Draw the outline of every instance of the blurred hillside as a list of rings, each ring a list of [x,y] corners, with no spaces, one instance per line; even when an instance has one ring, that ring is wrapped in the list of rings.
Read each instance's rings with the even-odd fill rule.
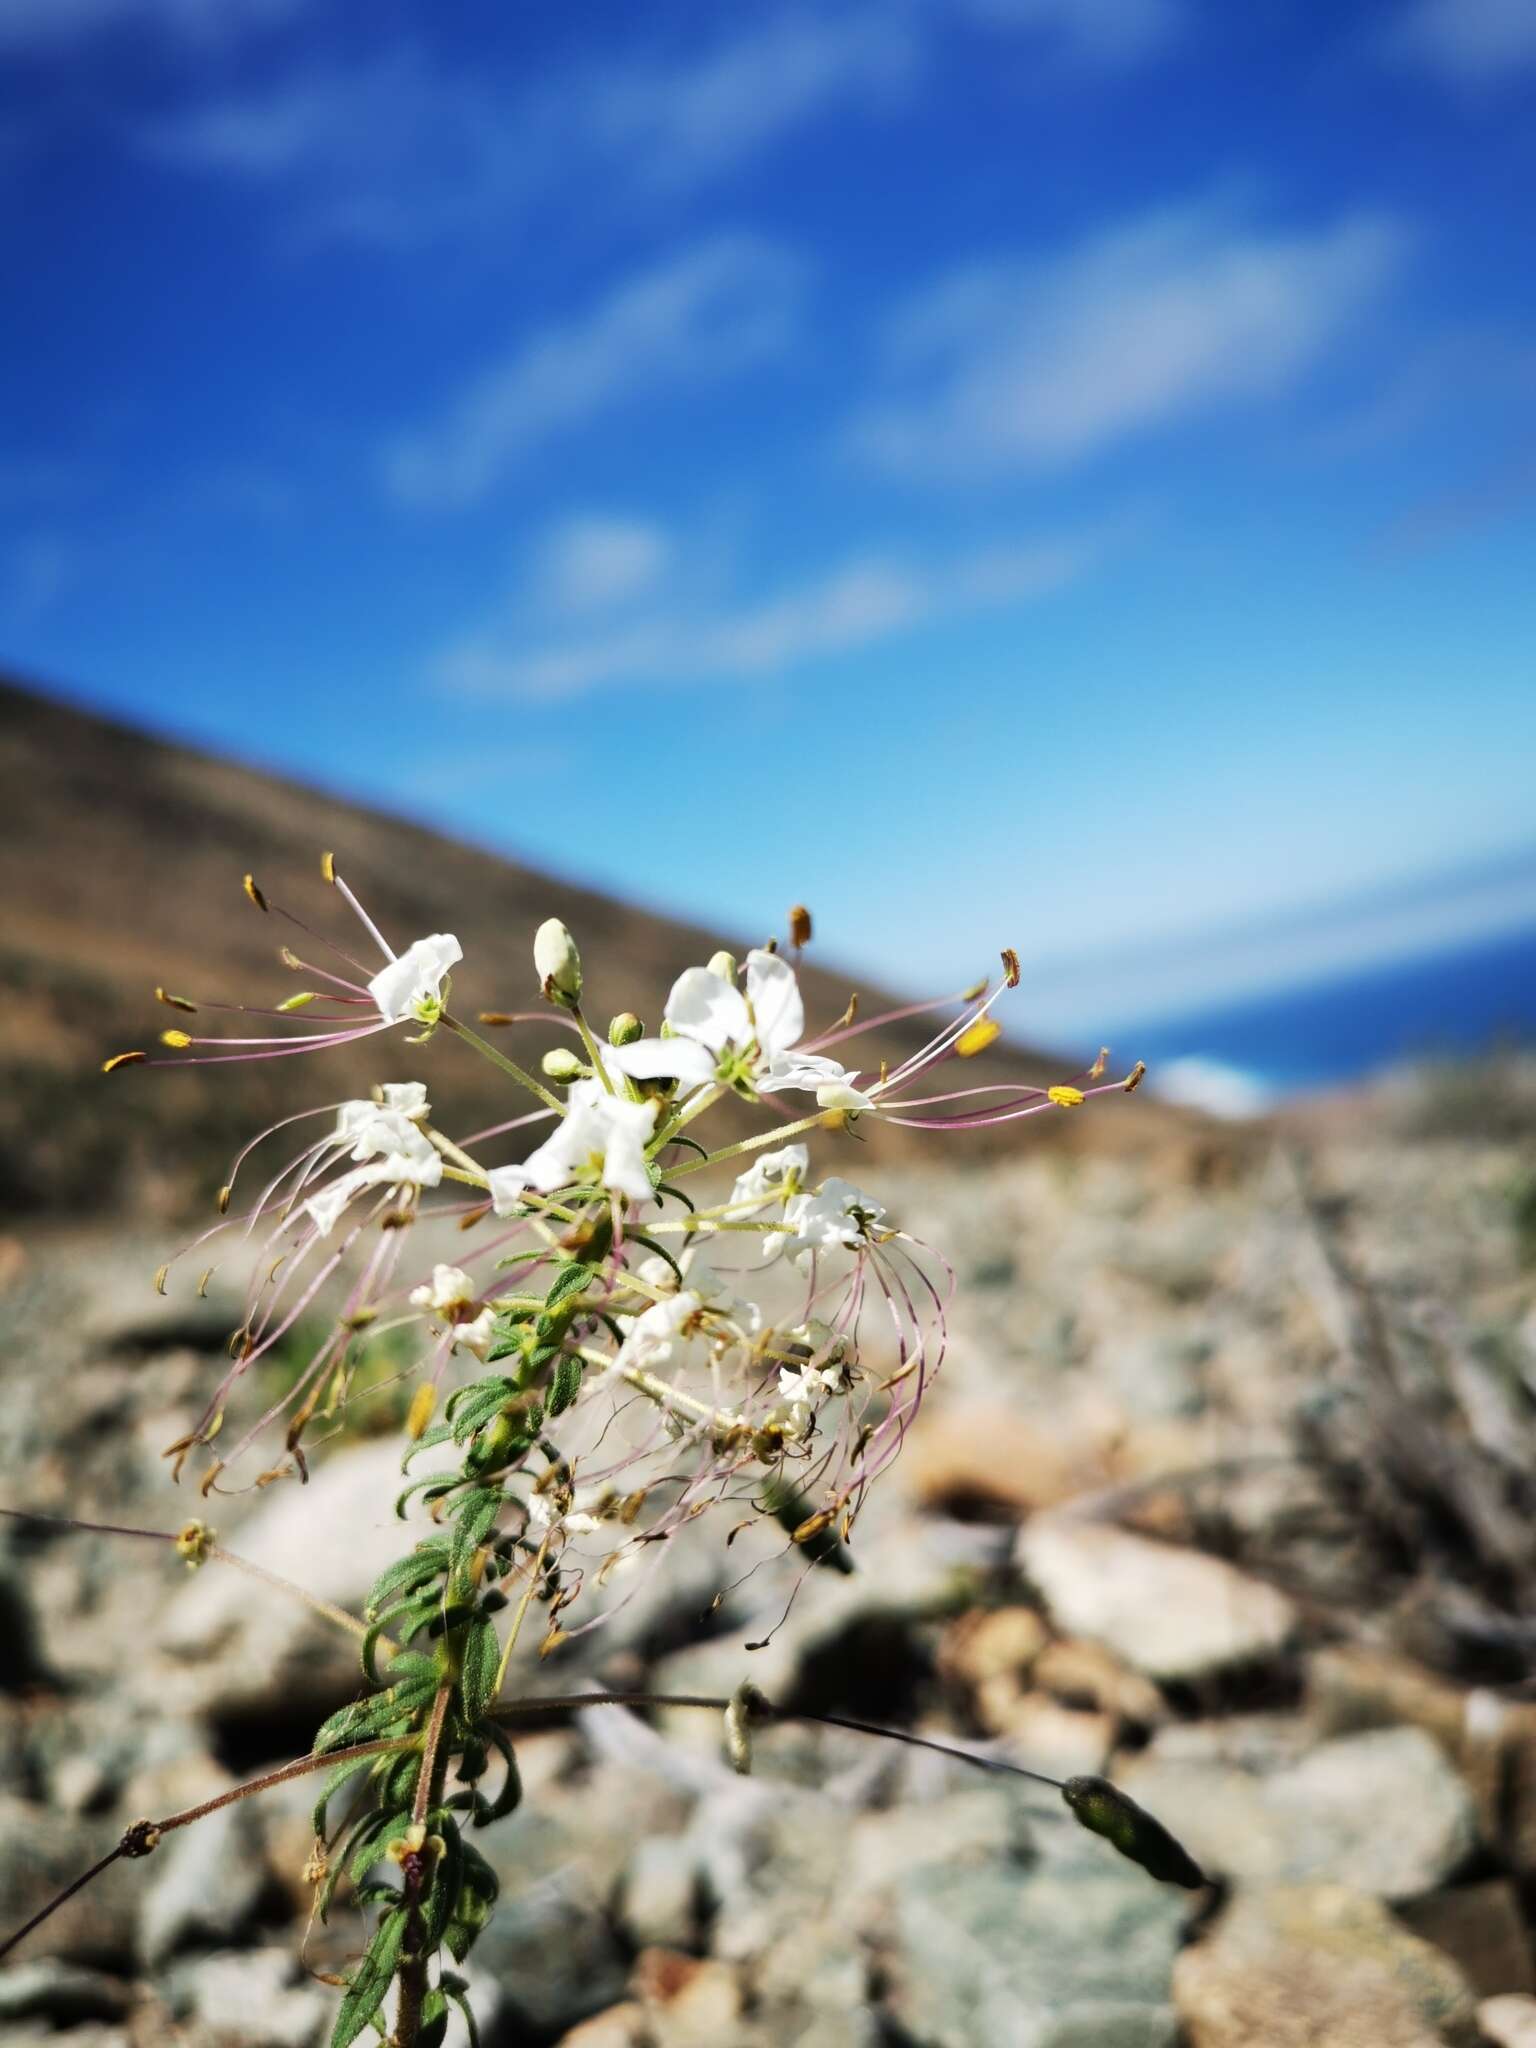
[[[104,1055],[147,1044],[173,1017],[153,1001],[156,984],[196,998],[269,1003],[302,985],[274,957],[296,933],[252,910],[240,887],[246,871],[308,923],[352,946],[357,927],[318,876],[319,852],[330,848],[382,929],[402,941],[436,929],[456,932],[466,955],[455,983],[459,1011],[528,1007],[536,997],[529,945],[537,923],[554,913],[571,924],[588,959],[591,1013],[635,1007],[654,1027],[675,974],[725,942],[742,949],[765,934],[704,932],[569,885],[495,855],[298,784],[152,737],[13,686],[0,685],[0,781],[7,792],[0,983],[0,1210],[107,1210],[131,1196],[162,1212],[180,1210],[221,1182],[229,1156],[262,1124],[303,1104],[354,1095],[406,1068],[427,1080],[447,1128],[470,1129],[505,1117],[505,1087],[456,1046],[341,1049],[296,1073],[290,1061],[98,1076]],[[1207,1141],[1195,1124],[1142,1098],[1134,1115],[1052,1116],[1031,1127],[1031,1141],[1091,1152]],[[998,1052],[975,1064],[974,1079],[1061,1079],[1096,1047],[1051,1061],[1027,1052]],[[844,1011],[853,983],[810,964],[802,972],[809,1017],[829,1023]],[[923,1020],[860,1041],[861,1063],[900,1059],[922,1041]],[[882,1128],[869,1141],[887,1155],[931,1148],[933,1140]],[[547,1039],[534,1027],[519,1028],[519,1056],[531,1064]],[[966,1134],[971,1157],[979,1140],[1015,1141],[1010,1128]],[[815,879],[785,870],[785,904]],[[860,989],[865,1015],[891,1006],[879,990]]]

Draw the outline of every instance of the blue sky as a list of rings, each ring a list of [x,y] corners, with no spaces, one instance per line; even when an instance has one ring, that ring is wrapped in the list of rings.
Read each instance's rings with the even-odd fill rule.
[[[1025,1021],[1059,1036],[1317,966],[1536,915],[1536,264],[1536,7],[1528,0],[953,0],[526,8],[443,0],[0,0],[0,179],[8,308],[0,335],[0,660],[80,698],[396,808],[626,894],[753,932],[809,900],[828,954],[910,985],[964,981],[1011,941],[1027,956]]]

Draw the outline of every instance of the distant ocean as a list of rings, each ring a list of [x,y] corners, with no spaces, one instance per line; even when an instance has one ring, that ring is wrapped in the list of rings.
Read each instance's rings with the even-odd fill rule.
[[[1536,927],[1430,955],[1381,965],[1343,976],[1141,1027],[1132,1024],[1116,1034],[1116,1053],[1145,1058],[1167,1094],[1240,1115],[1282,1095],[1348,1083],[1402,1062],[1448,1056],[1475,1057],[1515,1044],[1536,1046]]]

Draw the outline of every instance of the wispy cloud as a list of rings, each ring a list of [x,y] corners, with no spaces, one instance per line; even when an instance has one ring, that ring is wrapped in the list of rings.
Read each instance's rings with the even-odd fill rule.
[[[536,552],[531,577],[530,598],[535,605],[570,618],[605,612],[647,596],[661,584],[673,555],[672,537],[657,523],[631,517],[591,513],[562,520],[544,537]]]
[[[295,15],[302,0],[4,0],[0,7],[0,50],[46,57],[67,51],[83,39],[105,31],[120,30],[155,34],[197,44],[216,44]]]
[[[933,563],[886,552],[858,553],[817,577],[761,599],[703,608],[679,598],[647,607],[600,632],[530,646],[522,615],[444,649],[433,667],[439,684],[467,694],[518,699],[557,699],[624,684],[693,685],[779,677],[813,660],[844,654],[967,615],[1024,605],[1085,574],[1098,550],[1089,539],[1006,542]]]
[[[539,442],[597,417],[620,402],[737,371],[785,349],[795,330],[803,277],[801,263],[789,253],[754,237],[715,236],[621,282],[585,314],[534,333],[467,385],[436,424],[395,441],[385,453],[388,486],[403,501],[427,507],[455,508],[483,499]]]
[[[1133,65],[1158,54],[1178,40],[1187,26],[1185,0],[963,0],[965,11],[989,25],[1010,30],[1038,31],[1060,41],[1068,55],[1080,61],[1114,67]]]
[[[610,206],[672,195],[719,179],[796,127],[845,104],[878,108],[898,101],[913,76],[918,48],[913,16],[897,5],[888,9],[782,10],[749,20],[683,52],[575,62],[542,73],[535,91],[518,78],[445,67],[415,45],[397,44],[364,63],[310,68],[258,87],[193,103],[138,130],[139,147],[166,163],[258,183],[286,182],[302,193],[311,234],[390,242],[508,220],[589,186]]]
[[[429,57],[420,43],[399,40],[347,65],[315,62],[262,83],[196,99],[137,128],[134,139],[143,152],[178,168],[288,189],[307,236],[395,244],[515,222],[558,200],[566,216],[586,197],[605,207],[641,205],[718,184],[787,136],[822,118],[878,115],[905,105],[929,74],[941,36],[963,17],[1030,49],[1098,68],[1122,68],[1161,52],[1183,27],[1187,0],[874,0],[800,1],[758,10],[720,10],[711,31],[681,41],[659,35],[622,57],[583,57],[548,66],[536,81]],[[19,0],[24,10],[73,9],[113,18],[137,12],[278,12],[298,0]]]
[[[1460,85],[1480,87],[1498,84],[1515,75],[1536,69],[1536,9],[1531,0],[1412,0],[1386,32],[1383,47],[1390,58],[1424,67]]]
[[[891,396],[867,408],[851,427],[853,443],[868,458],[893,469],[964,474],[1066,464],[1191,413],[1284,390],[1352,328],[1399,268],[1408,242],[1403,228],[1385,217],[1355,214],[1323,228],[1286,233],[1245,224],[1224,204],[1207,202],[1158,212],[1099,233],[1052,261],[980,262],[939,279],[901,312],[888,335]]]

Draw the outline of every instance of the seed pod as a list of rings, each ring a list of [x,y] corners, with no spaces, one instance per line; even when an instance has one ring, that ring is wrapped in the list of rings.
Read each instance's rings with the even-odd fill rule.
[[[1081,1825],[1109,1841],[1120,1853],[1149,1872],[1155,1879],[1195,1890],[1209,1882],[1194,1859],[1165,1827],[1124,1792],[1100,1776],[1077,1776],[1067,1779],[1061,1789],[1066,1804]]]

